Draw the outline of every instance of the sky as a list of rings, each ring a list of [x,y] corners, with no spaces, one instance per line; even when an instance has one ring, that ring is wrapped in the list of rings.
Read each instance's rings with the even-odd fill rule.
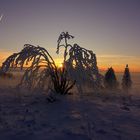
[[[136,72],[140,72],[140,54],[139,56],[140,48],[140,0],[0,0],[0,66],[6,57],[13,53],[21,50],[24,44],[41,45],[39,46],[45,47],[56,60],[56,61],[60,61],[62,57],[62,54],[58,55],[55,53],[56,51],[57,40],[59,35],[62,31],[67,31],[71,34],[75,36],[73,42],[78,44],[82,47],[92,50],[96,54],[97,58],[98,67],[105,70],[112,66],[116,71],[123,71],[126,64],[129,64],[130,70]]]

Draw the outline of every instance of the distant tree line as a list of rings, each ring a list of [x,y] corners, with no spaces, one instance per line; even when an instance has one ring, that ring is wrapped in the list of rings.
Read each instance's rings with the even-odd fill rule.
[[[111,67],[112,68],[108,68],[107,72],[105,73],[104,80],[104,84],[105,88],[110,89],[117,89],[119,85],[119,82],[117,80],[114,69]],[[131,76],[129,70],[128,64],[127,64],[125,69],[124,72],[122,79],[121,86],[123,90],[127,90],[127,91],[132,87],[132,83]]]

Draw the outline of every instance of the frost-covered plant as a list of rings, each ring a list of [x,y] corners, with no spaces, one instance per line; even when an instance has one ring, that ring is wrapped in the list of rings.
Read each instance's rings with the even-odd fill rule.
[[[122,88],[125,90],[127,90],[131,88],[132,84],[131,75],[130,74],[128,65],[126,65],[126,66],[122,80]]]
[[[71,35],[67,32],[62,32],[59,37],[57,41],[57,49],[56,53],[59,54],[59,51],[60,47],[64,47],[65,48],[64,53],[64,61],[65,63],[68,52],[68,47],[70,47],[71,49],[72,45],[68,43],[69,38],[70,39],[73,39],[75,37]],[[64,44],[62,44],[62,43],[64,39]]]
[[[109,68],[105,75],[104,82],[104,84],[105,88],[112,89],[114,89],[118,87],[118,84],[115,73],[113,68],[111,68],[113,67]]]
[[[71,81],[68,77],[66,69],[60,70],[57,68],[55,63],[53,59],[49,53],[46,49],[39,46],[36,46],[38,47],[29,44],[25,44],[23,49],[18,53],[15,53],[7,58],[5,61],[2,66],[2,70],[3,72],[7,72],[10,67],[19,67],[22,69],[25,64],[27,65],[30,63],[31,66],[27,68],[25,72],[19,85],[21,86],[25,86],[31,89],[39,88],[43,90],[44,89],[51,89],[58,93],[63,94],[67,94],[70,89],[74,86],[75,82]]]
[[[80,93],[82,90],[82,86],[88,83],[89,84],[93,86],[94,88],[98,88],[102,86],[102,80],[103,78],[101,74],[100,74],[98,70],[96,56],[93,52],[94,51],[88,50],[86,49],[81,47],[77,44],[72,44],[74,45],[69,44],[68,41],[69,39],[73,39],[75,37],[73,36],[68,34],[68,32],[62,32],[58,40],[57,51],[57,53],[59,53],[60,47],[64,47],[64,60],[63,64],[66,69],[67,69],[68,73],[69,74],[71,78],[76,80],[76,84]],[[63,40],[63,44],[62,42]]]
[[[77,85],[79,91],[82,91],[82,86],[86,84],[91,84],[94,88],[98,88],[102,86],[102,77],[99,72],[98,69],[97,65],[96,56],[93,52],[93,51],[83,48],[76,44],[72,45],[68,43],[69,38],[70,39],[71,39],[75,38],[67,32],[62,32],[59,37],[57,43],[57,53],[59,53],[60,47],[64,47],[63,63],[63,67],[62,69],[58,69],[53,59],[49,53],[46,49],[39,46],[34,46],[29,44],[25,44],[23,49],[19,53],[15,53],[7,58],[5,62],[3,63],[2,67],[2,71],[5,72],[11,67],[21,67],[21,70],[25,64],[30,64],[31,66],[27,68],[23,76],[20,84],[19,85],[28,87],[32,89],[37,88],[46,89],[50,89],[55,90],[55,92],[63,94],[67,94],[70,89],[74,86],[76,80],[76,87]]]

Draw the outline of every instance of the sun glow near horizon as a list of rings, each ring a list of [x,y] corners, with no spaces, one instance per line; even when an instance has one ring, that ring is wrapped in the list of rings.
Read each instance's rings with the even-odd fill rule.
[[[110,67],[114,67],[112,68],[116,71],[114,72],[123,72],[126,65],[127,64],[129,65],[130,71],[131,72],[140,72],[140,66],[139,61],[140,63],[140,57],[131,56],[115,55],[98,55],[97,53],[97,65],[100,71],[105,71]],[[13,54],[13,52],[7,51],[1,51],[0,54],[0,66],[2,66],[2,64],[6,59],[9,56]],[[63,66],[63,58],[59,58],[61,57],[57,58],[54,58],[54,60],[56,64],[57,67],[62,68]]]

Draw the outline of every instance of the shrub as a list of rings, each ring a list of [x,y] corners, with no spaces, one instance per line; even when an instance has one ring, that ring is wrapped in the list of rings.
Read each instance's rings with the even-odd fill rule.
[[[6,59],[2,66],[2,70],[3,72],[7,72],[8,71],[10,67],[19,67],[23,70],[24,65],[30,63],[28,64],[32,64],[26,70],[23,76],[19,85],[20,86],[25,86],[31,89],[39,88],[42,89],[49,90],[49,89],[53,90],[57,93],[64,94],[68,94],[69,90],[75,85],[75,81],[76,81],[76,85],[79,91],[81,91],[83,84],[84,86],[87,82],[91,84],[95,87],[99,87],[101,86],[102,78],[98,70],[96,58],[96,56],[93,52],[93,51],[83,48],[76,44],[71,45],[68,42],[69,39],[73,39],[75,37],[66,32],[62,32],[59,37],[57,43],[57,53],[59,53],[61,47],[64,47],[63,60],[63,67],[64,68],[60,69],[57,67],[53,58],[45,48],[38,46],[34,46],[29,44],[25,44],[23,49],[21,51],[10,56]]]

